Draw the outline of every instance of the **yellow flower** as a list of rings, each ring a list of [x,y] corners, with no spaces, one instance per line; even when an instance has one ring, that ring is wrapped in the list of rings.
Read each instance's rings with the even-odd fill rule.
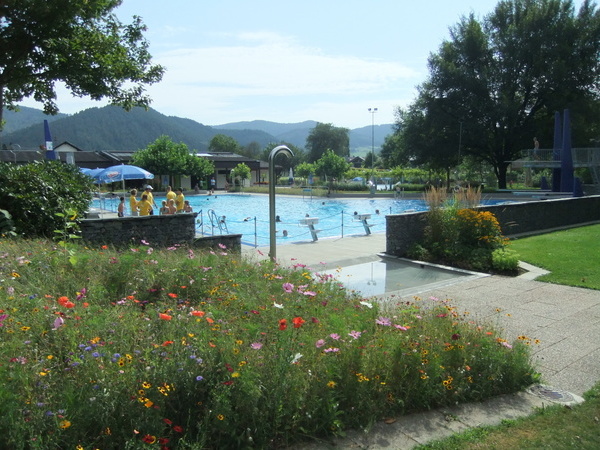
[[[61,429],[65,429],[69,428],[72,424],[69,420],[62,420],[59,424],[59,426]]]
[[[49,360],[53,359],[55,357],[52,355],[48,355],[47,358]]]
[[[240,373],[238,372],[234,372],[230,375],[234,378],[240,377]]]
[[[224,420],[225,417],[221,414],[220,413],[217,417],[217,419],[221,421]]]
[[[30,330],[31,327],[27,326],[22,326],[21,329],[22,331],[26,331]]]
[[[151,385],[149,382],[143,382],[142,384],[143,388],[148,389],[152,386]]]
[[[333,388],[337,385],[336,384],[334,381],[329,381],[327,384],[327,385],[329,388]]]

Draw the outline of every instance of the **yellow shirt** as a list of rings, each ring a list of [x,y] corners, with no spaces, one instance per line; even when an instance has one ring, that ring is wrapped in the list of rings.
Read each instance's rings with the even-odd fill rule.
[[[151,205],[155,205],[154,198],[153,200],[153,195],[151,191],[144,191],[144,194],[147,195],[147,199],[150,204]]]
[[[176,193],[174,191],[170,191],[166,194],[167,202],[168,204],[168,200],[173,199],[174,201],[176,197]]]
[[[177,194],[175,199],[176,207],[177,211],[182,211],[184,207],[184,203],[185,199],[184,195],[181,193],[182,194]]]
[[[131,212],[132,214],[138,211],[138,202],[135,196],[131,195],[129,199],[130,207]]]
[[[147,200],[140,200],[142,201],[138,202],[138,207],[140,212],[140,216],[148,216],[150,211],[152,208],[152,204]]]

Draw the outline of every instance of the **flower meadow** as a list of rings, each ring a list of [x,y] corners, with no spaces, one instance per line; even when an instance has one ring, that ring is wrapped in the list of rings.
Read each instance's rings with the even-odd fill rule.
[[[537,378],[530,364],[527,337],[508,343],[492,327],[472,322],[467,312],[458,311],[448,299],[393,298],[384,306],[343,289],[338,283],[299,264],[289,268],[267,261],[248,261],[224,248],[203,252],[184,247],[154,249],[143,242],[126,249],[77,247],[69,250],[48,241],[0,240],[0,371],[3,382],[0,388],[0,447],[6,449],[160,449],[281,448],[306,439],[342,435],[347,428],[368,428],[376,421],[393,416],[517,391]]]

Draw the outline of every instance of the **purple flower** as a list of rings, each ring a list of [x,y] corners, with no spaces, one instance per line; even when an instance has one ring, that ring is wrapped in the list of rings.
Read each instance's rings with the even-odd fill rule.
[[[376,324],[386,326],[391,326],[391,320],[388,318],[380,316],[377,320],[376,318]]]
[[[263,344],[259,342],[255,342],[250,345],[250,346],[252,349],[259,350],[262,348]]]
[[[196,380],[198,381],[202,381],[205,379],[200,375],[196,377]]]
[[[354,331],[354,330],[349,333],[349,336],[354,337],[352,338],[356,339],[360,338],[362,333],[358,331]]]

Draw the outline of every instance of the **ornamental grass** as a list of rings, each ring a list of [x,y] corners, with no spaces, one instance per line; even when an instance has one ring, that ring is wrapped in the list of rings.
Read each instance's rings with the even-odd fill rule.
[[[281,448],[309,438],[342,435],[347,428],[367,428],[382,418],[514,392],[533,382],[537,378],[530,364],[527,338],[508,343],[492,326],[475,323],[445,299],[395,298],[384,307],[347,290],[329,277],[308,271],[302,264],[288,269],[268,261],[247,261],[225,249],[202,253],[181,246],[157,251],[142,243],[125,250],[58,246],[48,241],[0,240],[0,360],[1,386],[0,447],[6,449],[94,449],[157,448],[164,449]]]

